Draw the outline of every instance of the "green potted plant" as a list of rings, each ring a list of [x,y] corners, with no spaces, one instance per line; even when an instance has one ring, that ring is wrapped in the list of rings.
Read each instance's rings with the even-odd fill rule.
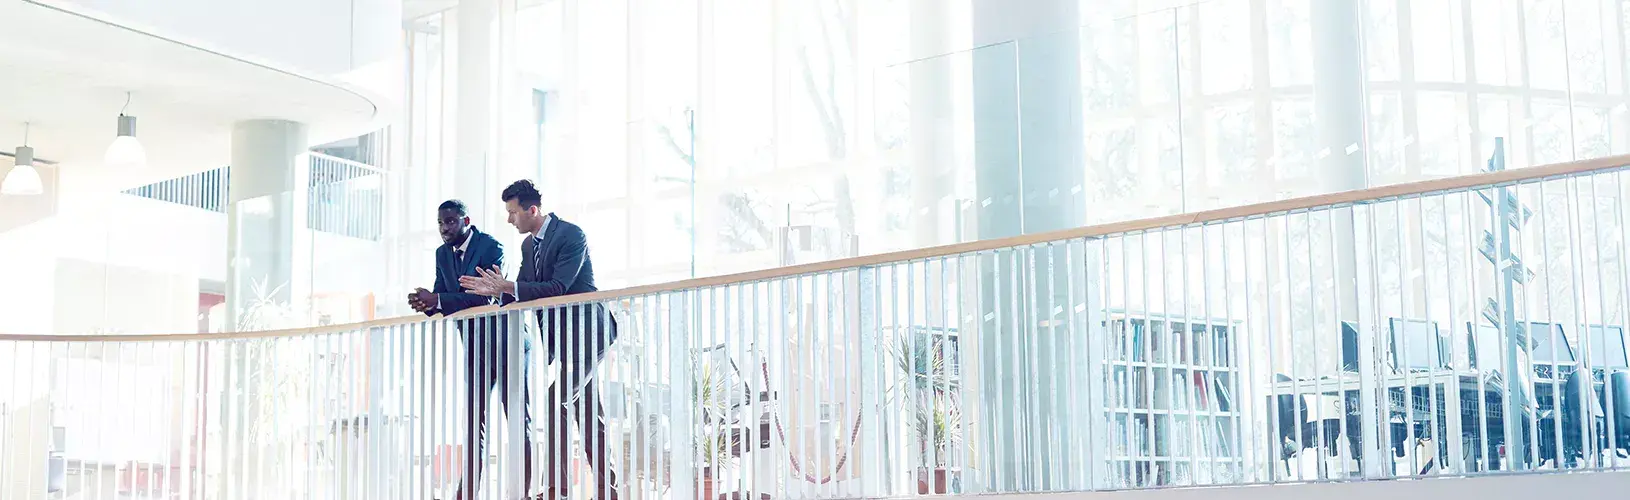
[[[892,397],[903,398],[908,412],[907,423],[917,441],[920,464],[917,471],[919,494],[946,493],[956,483],[950,457],[965,446],[963,439],[964,421],[960,406],[961,380],[952,369],[949,359],[957,350],[948,333],[919,329],[911,329],[896,338],[891,349],[896,366],[904,375],[904,380],[891,388]]]
[[[730,459],[740,443],[732,428],[730,395],[734,387],[715,364],[704,362],[699,364],[693,380],[693,400],[701,420],[698,426],[701,432],[696,435],[695,448],[701,460],[696,492],[698,500],[711,500],[717,498],[715,482],[719,472],[733,465]]]
[[[918,437],[924,465],[918,470],[919,494],[948,493],[951,483],[950,454],[963,443],[961,410],[952,397],[945,395],[938,395],[919,406],[913,414],[913,428]]]

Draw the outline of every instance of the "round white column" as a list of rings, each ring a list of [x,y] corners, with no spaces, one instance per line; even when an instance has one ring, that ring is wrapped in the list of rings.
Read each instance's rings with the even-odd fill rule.
[[[238,331],[238,320],[250,305],[265,301],[292,312],[302,310],[310,288],[311,243],[306,221],[309,180],[307,126],[301,123],[278,120],[254,120],[235,123],[232,137],[228,208],[227,331]]]
[[[451,179],[446,179],[452,187],[452,197],[462,200],[481,224],[492,225],[489,219],[502,211],[498,201],[497,183],[494,177],[496,156],[494,140],[496,73],[499,2],[495,0],[461,0],[451,16],[456,58],[454,65],[456,80],[454,108],[453,151],[454,164],[443,170]]]

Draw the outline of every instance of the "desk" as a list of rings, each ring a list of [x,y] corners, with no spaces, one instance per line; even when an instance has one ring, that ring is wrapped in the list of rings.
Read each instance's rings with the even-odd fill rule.
[[[1426,420],[1447,436],[1447,446],[1438,448],[1449,453],[1440,466],[1445,469],[1465,470],[1464,423],[1462,419],[1462,392],[1484,393],[1477,403],[1478,408],[1485,406],[1490,392],[1504,396],[1503,383],[1479,370],[1446,369],[1404,374],[1392,374],[1381,378],[1375,387],[1388,395],[1386,421],[1392,424],[1410,424]],[[1271,386],[1272,396],[1328,395],[1343,398],[1336,402],[1335,414],[1313,412],[1309,415],[1318,418],[1358,416],[1364,382],[1358,374],[1346,373],[1337,377],[1276,382]],[[1360,419],[1359,437],[1374,436],[1378,439],[1362,441],[1360,463],[1390,464],[1390,457],[1382,453],[1385,448],[1376,444],[1384,434],[1381,429]],[[1419,408],[1412,401],[1418,389],[1427,389],[1428,404],[1434,396],[1442,403],[1442,421],[1432,418],[1434,407]]]

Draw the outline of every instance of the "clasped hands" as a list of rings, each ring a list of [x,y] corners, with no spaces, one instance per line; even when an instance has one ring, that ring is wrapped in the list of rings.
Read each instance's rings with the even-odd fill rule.
[[[513,295],[515,291],[515,283],[504,279],[500,268],[495,266],[490,269],[476,268],[478,276],[460,276],[460,285],[467,293],[495,298],[507,293]],[[421,287],[408,295],[408,303],[414,311],[422,313],[429,313],[439,308],[439,296]]]

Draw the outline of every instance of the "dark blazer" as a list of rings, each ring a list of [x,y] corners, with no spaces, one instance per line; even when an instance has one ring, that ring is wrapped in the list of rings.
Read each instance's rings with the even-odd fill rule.
[[[462,263],[454,259],[454,247],[445,244],[437,248],[436,257],[436,279],[432,292],[437,294],[440,300],[440,309],[427,312],[427,316],[439,312],[445,315],[450,315],[466,309],[492,304],[491,298],[465,292],[459,282],[460,276],[478,276],[476,268],[503,267],[503,247],[496,239],[472,227],[470,230],[469,243]]]
[[[503,303],[507,303],[598,291],[594,283],[593,267],[585,232],[579,227],[550,213],[551,219],[540,244],[537,238],[527,236],[522,245],[522,263],[516,279],[517,296],[504,295]],[[580,366],[592,366],[618,334],[617,323],[601,303],[591,303],[538,310],[538,324],[548,330],[540,334],[551,359],[581,360]]]

